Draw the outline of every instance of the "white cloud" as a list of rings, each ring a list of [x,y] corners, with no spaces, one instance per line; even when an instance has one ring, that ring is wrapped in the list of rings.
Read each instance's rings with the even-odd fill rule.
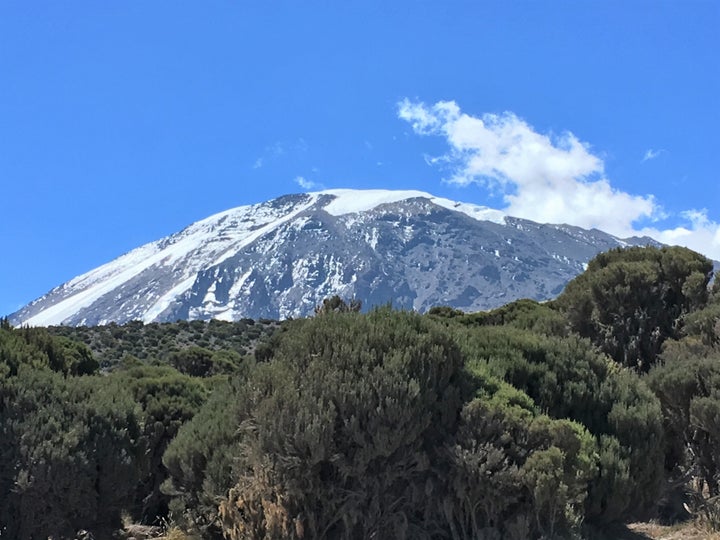
[[[302,176],[297,176],[293,181],[305,190],[322,189],[321,185],[315,182],[311,181],[307,179]]]
[[[513,113],[487,114],[477,117],[463,113],[454,101],[439,102],[431,106],[405,99],[398,106],[398,117],[410,123],[416,134],[443,136],[451,149],[447,154],[429,159],[431,164],[451,167],[451,176],[444,181],[461,186],[476,184],[503,196],[505,213],[543,223],[565,223],[588,228],[597,228],[621,237],[647,234],[663,242],[683,244],[715,258],[720,258],[720,225],[708,219],[706,212],[691,211],[683,216],[689,225],[671,230],[639,229],[634,225],[640,220],[659,220],[667,217],[652,195],[633,195],[614,188],[604,174],[604,161],[591,151],[590,146],[568,131],[559,135],[538,133],[526,122]]]
[[[642,161],[643,162],[654,159],[661,155],[661,154],[665,151],[661,149],[659,150],[648,149],[645,153],[643,158]]]
[[[673,245],[682,245],[711,257],[716,260],[720,260],[720,224],[708,218],[706,209],[700,210],[690,210],[683,212],[682,216],[686,222],[685,226],[681,226],[671,229],[659,230],[655,228],[643,228],[639,234],[650,236],[661,242]]]

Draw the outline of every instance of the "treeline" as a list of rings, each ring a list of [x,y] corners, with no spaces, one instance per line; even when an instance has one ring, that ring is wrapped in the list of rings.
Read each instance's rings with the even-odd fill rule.
[[[24,539],[69,538],[82,528],[107,538],[124,517],[148,524],[169,518],[191,537],[214,539],[361,539],[365,538],[490,539],[579,538],[619,523],[648,518],[678,519],[686,506],[712,516],[720,490],[720,284],[710,285],[712,262],[683,248],[634,248],[601,254],[553,303],[518,301],[491,312],[468,314],[440,306],[424,316],[383,307],[362,315],[357,304],[329,298],[312,318],[269,324],[203,322],[85,328],[11,329],[5,321],[0,331],[0,537]],[[695,499],[682,498],[692,486]]]

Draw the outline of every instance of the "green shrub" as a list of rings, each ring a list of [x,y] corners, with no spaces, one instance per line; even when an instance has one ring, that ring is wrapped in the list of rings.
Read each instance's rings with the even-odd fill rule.
[[[0,380],[0,431],[3,435],[0,444],[0,520],[4,534],[11,538],[30,539],[73,534],[81,528],[106,532],[119,525],[122,511],[131,506],[137,477],[136,466],[141,451],[139,419],[135,405],[123,389],[95,377],[65,378],[51,371],[21,366],[16,377],[5,377]]]
[[[654,368],[647,379],[661,402],[668,442],[666,456],[666,467],[680,477],[687,471],[693,471],[711,496],[720,495],[720,353],[691,339],[671,343],[662,354],[664,363]]]
[[[599,477],[599,437],[574,421],[540,414],[546,405],[483,368],[465,371],[462,350],[469,350],[472,333],[489,330],[502,337],[504,328],[451,330],[429,318],[382,308],[367,315],[340,312],[290,323],[267,344],[265,361],[253,366],[246,379],[239,379],[211,399],[192,420],[182,427],[163,458],[171,474],[165,490],[174,494],[174,518],[184,517],[187,528],[230,539],[309,538],[497,538],[535,538],[570,534],[592,506],[587,494]],[[503,338],[510,348],[518,348],[517,336],[533,335],[511,329]],[[548,338],[538,338],[537,359],[546,348],[563,348]],[[611,378],[608,361],[599,356],[599,374]],[[613,457],[623,456],[628,467],[626,449],[618,443]],[[578,379],[593,370],[587,366],[578,370]],[[607,519],[628,514],[628,501],[619,513]],[[571,408],[572,404],[557,405],[558,410]]]
[[[541,536],[554,537],[571,531],[581,519],[589,482],[595,473],[595,443],[587,431],[576,423],[565,420],[554,420],[497,399],[489,401],[478,398],[464,406],[455,445],[451,448],[450,488],[441,505],[453,539],[494,538],[526,539]]]
[[[128,369],[117,371],[107,377],[108,384],[117,384],[126,390],[140,407],[140,414],[142,430],[141,441],[144,452],[136,464],[139,475],[135,491],[135,499],[131,508],[135,518],[145,523],[155,523],[167,518],[169,510],[169,497],[161,492],[161,485],[169,476],[162,462],[162,456],[182,425],[194,416],[206,399],[208,391],[200,380],[181,374],[169,367],[136,366]]]
[[[646,373],[654,364],[665,340],[679,337],[681,317],[685,314],[703,307],[709,298],[707,286],[712,275],[713,264],[710,260],[686,248],[677,247],[617,249],[598,255],[590,262],[586,271],[569,283],[555,304],[568,318],[571,328],[582,336],[588,338],[619,364]]]
[[[218,519],[218,501],[225,496],[232,485],[232,465],[237,454],[238,424],[246,417],[249,406],[247,399],[247,386],[243,384],[233,386],[227,383],[217,388],[195,416],[180,428],[177,435],[170,443],[162,459],[169,475],[161,487],[161,491],[170,498],[169,507],[171,518],[188,528],[210,537],[221,537]]]
[[[438,448],[457,423],[461,403],[459,383],[462,361],[456,346],[445,336],[432,328],[420,316],[381,310],[367,316],[328,314],[313,320],[299,321],[281,336],[271,363],[259,366],[250,379],[252,393],[250,417],[238,424],[243,450],[234,469],[235,483],[220,508],[224,534],[230,538],[255,537],[296,537],[300,527],[308,537],[350,538],[376,535],[397,538],[412,536],[430,527],[434,518],[426,492],[428,486],[441,481],[431,472],[431,463],[439,461]]]
[[[596,439],[601,450],[599,471],[590,484],[590,491],[586,504],[586,517],[589,521],[610,522],[645,515],[653,510],[663,484],[663,431],[660,405],[650,389],[634,374],[617,366],[604,356],[596,352],[586,341],[574,336],[564,338],[544,336],[510,327],[481,327],[468,329],[456,328],[455,332],[466,356],[469,370],[482,381],[491,376],[498,377],[529,396],[537,409],[553,418],[574,420],[584,426]]]

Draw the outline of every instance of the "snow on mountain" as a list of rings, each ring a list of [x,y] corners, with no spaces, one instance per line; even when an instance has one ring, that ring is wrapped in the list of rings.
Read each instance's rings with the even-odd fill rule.
[[[187,318],[191,319],[259,317],[283,318],[311,314],[314,306],[332,294],[359,298],[367,306],[392,302],[394,306],[423,311],[440,304],[468,310],[488,309],[520,297],[551,298],[599,251],[642,240],[621,240],[601,232],[562,225],[544,225],[505,216],[502,212],[481,206],[444,199],[419,191],[359,190],[337,189],[281,197],[267,202],[228,210],[194,223],[178,233],[140,247],[53,290],[11,315],[11,323],[35,326],[120,323],[135,319],[151,322]]]
[[[369,211],[383,204],[387,204],[415,198],[421,198],[428,199],[433,203],[448,209],[461,212],[475,219],[492,221],[503,225],[505,215],[501,211],[467,203],[458,202],[436,197],[425,192],[413,190],[367,190],[334,189],[313,193],[313,195],[329,195],[336,197],[324,207],[325,211],[335,216]]]

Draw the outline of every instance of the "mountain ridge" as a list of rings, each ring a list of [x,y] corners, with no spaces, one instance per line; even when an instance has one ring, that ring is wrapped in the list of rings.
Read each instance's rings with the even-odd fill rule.
[[[366,307],[391,302],[398,307],[423,311],[439,303],[466,310],[488,309],[521,297],[547,299],[553,296],[598,252],[620,246],[658,244],[649,238],[621,239],[603,232],[566,225],[537,224],[487,207],[445,199],[420,191],[356,190],[338,189],[282,196],[262,203],[231,208],[191,224],[180,231],[130,251],[55,288],[10,316],[11,323],[35,326],[120,323],[135,319],[150,323],[180,319],[210,319],[235,320],[245,317],[285,318],[308,315],[323,298],[334,294],[361,299]]]

